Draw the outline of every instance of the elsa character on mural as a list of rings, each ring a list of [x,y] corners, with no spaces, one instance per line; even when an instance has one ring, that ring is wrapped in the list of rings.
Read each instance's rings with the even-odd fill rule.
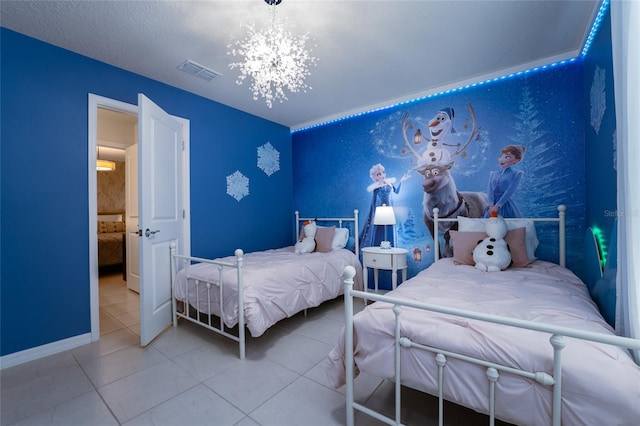
[[[392,206],[391,193],[399,194],[402,182],[403,182],[412,176],[409,174],[405,174],[396,187],[396,178],[387,178],[385,169],[383,165],[379,163],[371,167],[370,172],[370,176],[373,181],[373,183],[367,187],[367,191],[372,193],[372,199],[369,211],[360,236],[360,247],[365,247],[378,246],[381,241],[386,240],[384,226],[377,226],[373,224],[376,207],[380,206],[384,204]],[[393,246],[395,246],[395,242],[392,236],[390,240]]]
[[[500,167],[500,171],[491,171],[487,190],[488,204],[483,216],[487,219],[493,211],[503,217],[508,218],[523,217],[517,206],[511,199],[517,189],[524,172],[522,171],[514,171],[511,167],[517,164],[523,159],[525,152],[525,147],[522,145],[507,145],[502,150],[498,159],[498,163]]]

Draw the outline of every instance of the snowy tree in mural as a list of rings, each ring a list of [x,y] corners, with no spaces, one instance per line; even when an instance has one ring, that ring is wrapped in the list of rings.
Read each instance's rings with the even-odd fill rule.
[[[277,171],[280,170],[279,161],[279,152],[268,142],[265,144],[257,148],[257,156],[258,154],[257,166],[268,176],[270,176]]]
[[[597,66],[596,67],[590,93],[590,98],[591,124],[597,134],[599,134],[599,130],[606,107],[606,81],[605,83],[606,75],[605,70]]]
[[[542,139],[548,133],[542,126],[543,122],[539,117],[539,112],[536,107],[529,87],[526,83],[523,87],[522,96],[516,116],[516,121],[514,125],[515,133],[510,139],[516,143],[524,145],[526,149],[525,156],[517,167],[525,172],[522,190],[517,192],[514,196],[524,216],[530,217],[538,215],[554,215],[555,206],[561,197],[561,193],[566,189],[557,183],[568,176],[560,162],[560,158],[554,148],[552,139]]]
[[[407,217],[404,221],[398,224],[397,230],[399,242],[402,244],[410,244],[420,238],[425,237],[424,228],[421,224],[419,232],[416,226],[415,216],[412,209],[409,209]]]
[[[227,185],[227,194],[239,201],[246,196],[249,195],[249,179],[245,176],[238,170],[230,175],[226,177]]]
[[[576,194],[582,190],[575,187],[579,184],[572,175],[571,163],[567,163],[567,157],[559,153],[559,148],[566,144],[561,131],[556,132],[549,136],[537,108],[529,86],[524,84],[514,127],[515,133],[510,139],[526,147],[526,154],[518,166],[525,173],[519,191],[513,196],[525,217],[552,217],[557,216],[557,204],[565,204],[573,215],[568,216],[567,227],[573,217],[580,217],[577,211],[584,208]],[[540,225],[537,232],[543,232],[552,238],[545,238],[546,241],[555,241],[558,231],[557,226],[548,226]],[[548,248],[539,247],[551,256],[555,256],[557,249],[552,243]],[[567,244],[568,248],[579,247],[579,244]]]

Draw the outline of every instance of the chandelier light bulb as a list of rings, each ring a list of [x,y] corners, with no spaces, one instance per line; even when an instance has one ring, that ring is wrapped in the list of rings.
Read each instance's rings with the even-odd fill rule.
[[[305,82],[305,78],[311,74],[309,67],[317,65],[317,59],[311,54],[313,50],[305,48],[309,38],[308,33],[298,36],[294,35],[288,28],[288,22],[286,18],[280,20],[275,17],[275,5],[273,5],[270,25],[259,31],[253,24],[246,25],[247,35],[242,39],[232,42],[229,46],[228,54],[239,58],[238,62],[229,63],[229,67],[241,71],[236,81],[239,86],[249,77],[251,81],[250,86],[254,101],[263,96],[268,107],[272,107],[274,101],[282,102],[288,99],[285,90],[295,93],[300,91],[304,92],[311,89]]]

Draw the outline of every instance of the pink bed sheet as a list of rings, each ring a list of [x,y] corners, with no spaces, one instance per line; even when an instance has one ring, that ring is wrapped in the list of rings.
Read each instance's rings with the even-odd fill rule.
[[[613,330],[603,319],[589,296],[586,286],[569,270],[549,262],[535,261],[530,268],[515,268],[495,273],[480,272],[471,266],[455,265],[451,259],[442,259],[388,295],[434,304],[601,333],[614,334]],[[640,420],[640,367],[636,365],[626,349],[568,338],[563,354],[563,371],[562,416],[563,424],[578,425],[637,425]],[[416,342],[526,370],[553,373],[552,349],[547,334],[407,308],[402,311],[401,333]],[[376,302],[354,316],[354,345],[356,369],[383,378],[394,379],[394,317],[391,304]],[[496,416],[505,421],[526,425],[551,424],[551,389],[532,380],[501,372],[496,389]],[[488,414],[488,385],[486,369],[450,358],[445,371],[444,395],[446,399]],[[401,350],[402,383],[432,394],[437,394],[437,367],[432,353],[411,348]],[[343,333],[330,355],[326,374],[333,386],[338,387],[345,383]]]
[[[342,274],[345,267],[350,265],[356,268],[355,286],[362,289],[362,267],[354,253],[346,249],[333,250],[327,253],[318,252],[303,254],[295,254],[292,247],[243,254],[244,306],[245,322],[252,336],[257,337],[262,335],[266,330],[277,322],[307,308],[319,306],[322,302],[336,298],[344,292]],[[209,313],[220,316],[220,305],[217,287],[211,287],[211,304],[209,304],[205,285],[201,285],[197,291],[194,283],[195,279],[208,279],[217,282],[218,266],[206,263],[199,263],[178,271],[174,295],[178,301],[186,301],[187,291],[189,303],[200,312]],[[236,268],[226,268],[223,276],[224,322],[227,327],[234,327],[238,322],[238,313],[237,272]],[[235,263],[235,256],[219,259],[231,263]],[[197,304],[196,294],[198,290],[200,294]]]

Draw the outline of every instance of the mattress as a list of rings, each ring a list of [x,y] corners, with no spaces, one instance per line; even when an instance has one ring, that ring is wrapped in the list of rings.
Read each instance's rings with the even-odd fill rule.
[[[243,255],[244,309],[246,326],[253,337],[259,337],[270,327],[280,320],[291,316],[305,309],[318,306],[325,301],[333,299],[342,294],[344,290],[342,276],[344,268],[350,265],[356,268],[355,286],[362,290],[362,266],[354,253],[346,249],[333,250],[327,253],[316,252],[303,254],[295,254],[292,246],[283,248],[249,253]],[[201,312],[221,316],[220,299],[217,288],[212,286],[210,293],[210,304],[205,285],[195,286],[196,279],[218,282],[218,266],[206,263],[198,263],[178,271],[175,282],[174,297],[181,302],[189,301],[189,305]],[[234,327],[238,322],[237,270],[233,268],[225,268],[222,276],[223,290],[223,311],[222,319],[227,327]],[[219,260],[235,264],[236,257],[230,256]]]
[[[98,262],[99,266],[103,266],[114,265],[123,263],[124,236],[124,232],[110,232],[106,233],[98,233]]]
[[[527,268],[511,268],[505,271],[490,273],[480,271],[471,266],[455,265],[452,259],[442,259],[387,295],[432,304],[601,333],[614,334],[589,296],[586,286],[569,270],[553,263],[537,260]],[[640,417],[640,370],[626,349],[566,337],[567,345],[563,352],[563,371],[562,414],[563,424],[584,425],[588,424],[635,425]],[[400,333],[418,343],[484,359],[496,363],[526,370],[553,373],[553,353],[548,334],[403,307]],[[354,316],[355,363],[358,370],[389,379],[394,378],[394,316],[391,304],[376,302]],[[496,417],[517,424],[551,424],[552,389],[533,380],[502,372],[496,388]],[[488,413],[486,368],[449,358],[445,371],[444,398],[484,413]],[[437,368],[433,353],[413,348],[401,350],[402,383],[432,394],[437,394]],[[344,341],[342,337],[330,354],[327,376],[335,388],[344,384]]]

